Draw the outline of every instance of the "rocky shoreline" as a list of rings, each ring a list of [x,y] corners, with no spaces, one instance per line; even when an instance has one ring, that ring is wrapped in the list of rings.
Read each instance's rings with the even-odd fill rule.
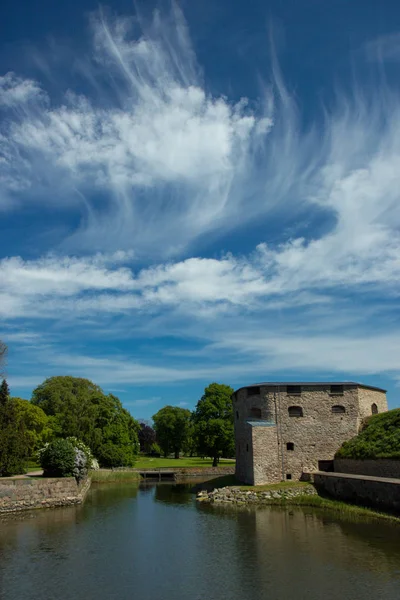
[[[204,490],[198,492],[196,500],[200,502],[217,503],[231,503],[240,505],[245,504],[272,504],[277,501],[289,501],[294,498],[302,496],[317,496],[318,494],[315,488],[311,485],[302,487],[289,487],[266,490],[248,490],[229,486],[221,488],[208,492]]]

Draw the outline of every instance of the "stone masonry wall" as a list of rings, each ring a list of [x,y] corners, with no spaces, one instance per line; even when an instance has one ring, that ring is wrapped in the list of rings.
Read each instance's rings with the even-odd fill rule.
[[[376,404],[378,409],[378,413],[385,412],[389,409],[388,408],[386,394],[378,390],[373,390],[365,388],[359,387],[359,403],[360,415],[361,419],[371,416],[372,412],[372,405]]]
[[[251,485],[260,485],[266,483],[273,483],[282,481],[282,467],[279,454],[277,440],[278,431],[276,426],[252,426],[253,470],[253,477],[252,481],[246,481]]]
[[[0,513],[15,512],[32,509],[71,505],[83,502],[91,484],[90,477],[78,485],[74,477],[64,478],[4,478],[0,479]]]
[[[323,492],[338,500],[346,501],[363,506],[367,506],[390,511],[395,512],[400,514],[400,479],[394,479],[335,473],[323,473],[319,472],[314,474],[314,484],[319,492]]]
[[[400,481],[400,460],[379,459],[375,460],[365,460],[343,459],[334,459],[334,471],[339,473],[363,475],[375,477],[394,478],[398,478]]]
[[[292,479],[300,479],[303,472],[311,472],[319,469],[318,461],[332,460],[336,452],[343,442],[356,435],[358,430],[358,403],[357,388],[351,388],[345,389],[343,395],[330,395],[330,386],[312,387],[302,386],[301,396],[292,396],[285,393],[281,393],[279,416],[281,422],[280,429],[282,433],[282,449],[284,457],[284,469],[286,474],[290,474]],[[303,417],[289,417],[289,410],[290,406],[301,406],[303,410]],[[345,407],[345,413],[333,413],[331,408],[336,405]],[[287,443],[294,443],[294,450],[287,450]]]
[[[357,435],[361,423],[366,413],[371,414],[371,404],[376,403],[380,412],[387,410],[386,396],[384,392],[366,389],[354,384],[345,385],[342,394],[331,393],[330,385],[320,383],[321,385],[301,385],[301,395],[292,395],[287,393],[287,386],[283,385],[278,388],[271,386],[260,386],[259,394],[249,393],[246,387],[234,393],[233,402],[236,448],[236,476],[240,481],[254,485],[286,479],[299,480],[303,473],[310,473],[320,469],[319,461],[333,461],[336,452],[343,442]],[[302,407],[303,416],[289,416],[289,407]],[[343,407],[344,412],[332,412],[333,405]],[[257,411],[260,418],[253,418]]]

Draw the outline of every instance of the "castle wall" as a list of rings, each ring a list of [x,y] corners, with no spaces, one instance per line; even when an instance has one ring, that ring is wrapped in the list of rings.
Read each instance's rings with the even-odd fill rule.
[[[269,483],[280,482],[282,478],[282,470],[278,448],[277,439],[277,427],[273,425],[269,426],[252,426],[252,433],[253,459],[253,478],[252,485],[259,485]]]
[[[386,395],[384,392],[377,390],[373,390],[365,388],[359,387],[359,400],[360,416],[361,420],[372,415],[372,405],[376,404],[378,409],[378,413],[385,412],[388,410]]]
[[[318,461],[333,460],[335,453],[343,442],[355,436],[358,430],[358,401],[357,388],[345,389],[343,395],[330,395],[330,386],[308,388],[303,386],[301,396],[290,396],[285,392],[280,394],[279,418],[280,422],[279,428],[282,434],[282,449],[284,457],[285,478],[290,474],[292,479],[299,480],[303,472],[311,472],[318,469]],[[288,410],[290,406],[301,406],[303,410],[303,417],[290,417]],[[332,413],[332,407],[336,405],[344,406],[346,413]],[[287,450],[287,443],[294,443],[294,450]]]
[[[352,385],[344,386],[343,393],[331,393],[331,386],[326,384],[307,386],[302,384],[300,396],[288,394],[286,384],[281,387],[261,386],[257,394],[252,393],[248,394],[247,388],[242,388],[235,393],[233,401],[236,443],[236,475],[239,480],[254,485],[288,479],[299,480],[303,473],[312,472],[320,469],[319,461],[333,461],[336,452],[343,442],[357,435],[362,419],[371,413],[371,404],[376,402],[379,412],[387,410],[386,393]],[[303,416],[289,416],[289,407],[301,407]],[[344,412],[331,411],[334,406],[343,408]]]

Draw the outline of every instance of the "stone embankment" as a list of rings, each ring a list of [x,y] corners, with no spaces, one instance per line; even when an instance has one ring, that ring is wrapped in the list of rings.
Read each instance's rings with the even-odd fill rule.
[[[224,487],[208,492],[204,490],[199,492],[196,499],[201,502],[218,503],[228,503],[241,505],[244,504],[272,504],[277,501],[288,500],[301,496],[318,495],[314,487],[310,484],[309,486],[280,488],[268,490],[248,490],[237,487]]]
[[[91,482],[90,477],[78,484],[74,477],[62,478],[46,478],[38,477],[36,478],[2,478],[0,481],[0,514],[40,508],[46,508],[79,504],[83,502],[90,488]]]

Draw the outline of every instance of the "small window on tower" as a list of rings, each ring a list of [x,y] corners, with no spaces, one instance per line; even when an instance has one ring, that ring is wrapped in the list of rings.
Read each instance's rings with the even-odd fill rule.
[[[302,407],[298,406],[292,406],[288,408],[289,417],[303,417],[303,411]]]
[[[240,412],[236,411],[236,417],[237,421],[239,418],[239,413]]]
[[[248,388],[247,389],[247,396],[252,396],[261,394],[260,393],[260,386],[253,386]]]
[[[343,395],[344,391],[343,385],[336,385],[336,384],[330,386],[330,394],[333,395]]]
[[[301,386],[297,385],[288,385],[287,388],[287,395],[298,396],[302,395],[301,394]]]
[[[346,412],[346,410],[344,406],[340,405],[335,405],[333,406],[332,407],[332,413],[338,414],[342,414]]]
[[[289,441],[286,445],[288,451],[294,451],[294,443],[290,442]]]
[[[378,414],[378,408],[377,404],[373,403],[371,406],[371,413],[374,414]]]
[[[261,409],[256,407],[252,407],[250,410],[250,417],[254,419],[261,419]]]
[[[292,474],[288,473],[286,475],[286,479],[289,480],[293,479],[292,478]]]

